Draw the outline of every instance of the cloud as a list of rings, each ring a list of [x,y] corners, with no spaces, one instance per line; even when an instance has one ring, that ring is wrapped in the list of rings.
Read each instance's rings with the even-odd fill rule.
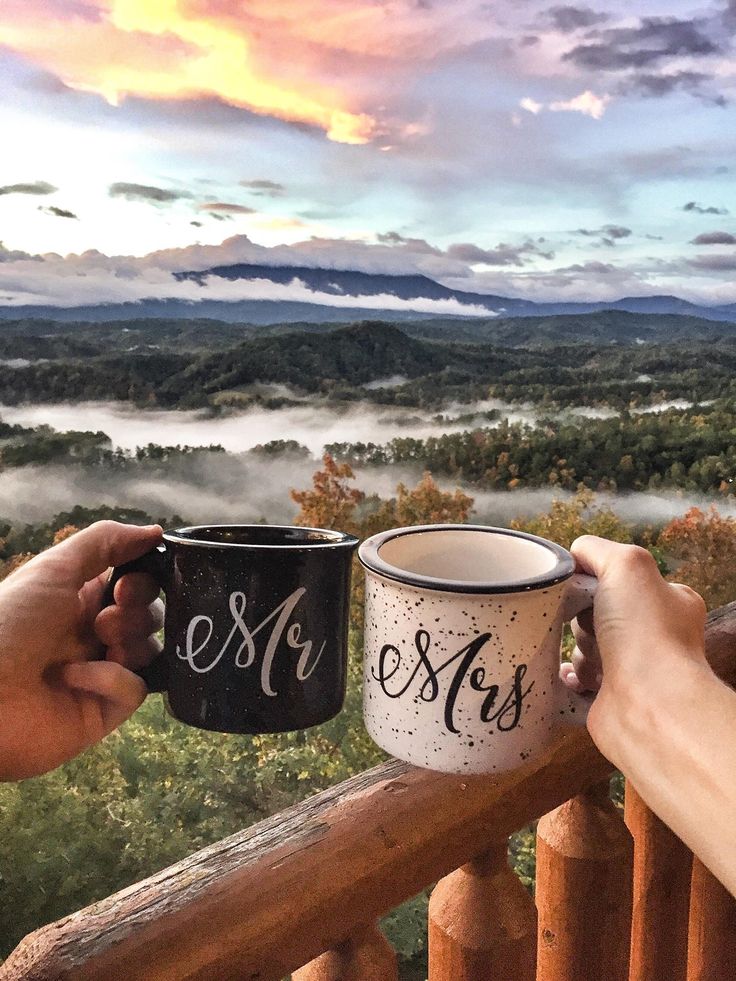
[[[120,197],[132,201],[143,201],[157,204],[170,203],[182,199],[193,197],[189,192],[135,183],[117,182],[110,185],[108,192],[110,197]]]
[[[576,263],[565,267],[561,267],[555,272],[564,273],[580,273],[602,275],[606,276],[618,272],[617,267],[611,264],[597,261],[589,261],[584,263]]]
[[[0,263],[5,262],[14,262],[20,260],[42,261],[41,257],[32,255],[24,251],[7,249],[0,240]]]
[[[723,207],[711,206],[704,206],[694,201],[689,201],[680,209],[686,212],[692,212],[703,215],[729,215],[729,210]]]
[[[519,104],[521,108],[535,115],[536,115],[545,108],[543,103],[538,102],[530,97],[525,97],[520,100]]]
[[[722,231],[715,231],[698,234],[693,240],[691,244],[702,245],[736,245],[736,236],[728,232]]]
[[[704,56],[718,53],[720,48],[704,31],[705,23],[700,20],[689,20],[670,17],[643,17],[637,27],[611,28],[594,31],[588,36],[596,39],[596,43],[587,43],[576,46],[563,55],[563,61],[568,61],[580,68],[596,71],[618,71],[657,64],[668,58],[686,56]]]
[[[323,261],[314,261],[315,240],[302,243],[302,250],[284,246],[271,249],[253,246],[245,236],[237,236],[218,247],[198,246],[152,253],[141,258],[120,256],[111,258],[93,250],[77,256],[45,256],[43,262],[20,260],[0,263],[0,293],[7,305],[50,304],[65,307],[105,303],[134,303],[149,299],[176,299],[192,302],[207,300],[231,302],[247,300],[311,303],[349,309],[391,310],[456,316],[494,316],[494,311],[481,304],[467,304],[454,299],[400,298],[392,294],[362,295],[338,294],[311,289],[296,277],[287,283],[276,283],[266,278],[230,280],[205,274],[208,268],[250,258],[266,264],[272,256],[276,264],[330,267]],[[333,244],[333,268],[345,268],[344,251]],[[175,272],[201,270],[204,274],[196,279],[176,279]],[[372,249],[393,251],[381,245]],[[321,246],[323,255],[327,250],[326,243]]]
[[[471,243],[458,243],[450,245],[446,251],[447,257],[471,264],[498,266],[522,266],[529,257],[542,257],[546,259],[554,259],[554,252],[541,250],[535,242],[528,240],[517,246],[501,243],[493,249],[483,249]]]
[[[586,237],[593,237],[599,239],[599,243],[608,246],[615,246],[616,241],[626,238],[632,235],[632,229],[627,227],[613,224],[608,224],[596,229],[577,228],[574,233]]]
[[[322,84],[314,65],[303,74],[292,69],[314,58],[314,45],[293,36],[304,31],[291,24],[281,3],[248,3],[248,10],[236,11],[233,4],[196,0],[186,3],[107,2],[95,0],[98,17],[74,20],[62,4],[48,14],[40,2],[16,6],[0,27],[0,42],[58,76],[69,88],[100,94],[113,106],[132,95],[152,100],[197,98],[208,95],[256,113],[321,129],[332,141],[363,144],[372,138],[377,123],[370,114],[353,109],[350,96],[338,83]],[[329,9],[310,0],[311,11],[299,4],[298,20],[324,25]],[[269,47],[280,46],[281,65],[271,64]],[[349,18],[338,16],[336,27],[350,27]],[[385,24],[383,8],[374,17]]]
[[[608,104],[611,100],[611,96],[607,94],[600,96],[595,95],[592,91],[588,90],[569,100],[551,102],[548,107],[553,112],[567,111],[578,112],[596,119],[602,118]]]
[[[240,214],[242,215],[255,213],[255,209],[241,204],[229,202],[221,202],[216,201],[212,202],[206,202],[199,205],[199,210],[220,214]]]
[[[51,216],[62,218],[79,220],[77,215],[70,211],[56,206],[49,206],[47,207],[39,207],[38,210]]]
[[[283,195],[286,191],[285,186],[279,182],[263,179],[255,180],[240,180],[240,185],[246,188],[258,196],[278,197]]]
[[[719,94],[711,94],[703,90],[702,85],[713,80],[713,76],[702,72],[681,70],[676,72],[659,74],[649,73],[635,73],[629,76],[620,84],[619,91],[623,94],[629,94],[633,93],[648,98],[661,98],[679,90],[685,91],[703,100],[722,107],[727,104],[726,98]]]
[[[736,253],[727,254],[721,253],[722,254],[700,255],[687,261],[692,268],[703,270],[722,271],[736,270]]]
[[[22,183],[0,186],[0,195],[16,194],[37,195],[47,195],[56,192],[58,188],[44,181],[35,181],[37,182]]]
[[[546,13],[552,28],[562,33],[571,33],[582,28],[586,28],[605,21],[609,19],[609,14],[595,11],[588,7],[578,7],[570,5],[551,7]]]

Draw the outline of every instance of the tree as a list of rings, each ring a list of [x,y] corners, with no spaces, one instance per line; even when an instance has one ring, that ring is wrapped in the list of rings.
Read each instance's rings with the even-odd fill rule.
[[[516,518],[511,523],[512,528],[540,536],[555,542],[568,548],[576,538],[584,534],[595,535],[615,541],[628,543],[632,541],[631,529],[608,507],[595,505],[595,493],[583,487],[570,499],[553,501],[549,512],[540,514],[532,518]]]
[[[689,585],[703,596],[709,610],[736,599],[736,519],[722,516],[713,505],[707,513],[695,507],[689,509],[684,516],[672,520],[661,532],[656,545],[663,551],[670,565],[674,562],[674,566],[668,578]]]
[[[299,526],[316,527],[352,532],[355,527],[354,519],[356,508],[365,499],[365,493],[348,485],[355,477],[352,469],[348,463],[338,464],[328,452],[323,455],[324,469],[316,471],[313,476],[313,488],[305,490],[292,490],[290,494],[295,503],[300,504],[300,510],[295,520]]]

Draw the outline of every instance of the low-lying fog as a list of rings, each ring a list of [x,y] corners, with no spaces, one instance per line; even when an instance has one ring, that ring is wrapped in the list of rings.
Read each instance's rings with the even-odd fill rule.
[[[127,449],[152,442],[162,445],[223,446],[229,454],[202,452],[160,465],[141,466],[128,473],[107,474],[74,465],[18,468],[0,472],[0,516],[16,522],[39,522],[78,504],[94,507],[105,504],[140,508],[157,518],[178,514],[188,521],[291,522],[297,510],[289,495],[290,489],[309,487],[325,443],[355,441],[383,443],[398,435],[421,437],[490,423],[483,414],[497,409],[510,419],[533,422],[539,414],[532,406],[509,406],[495,399],[472,404],[446,406],[440,420],[429,412],[365,405],[335,408],[322,404],[304,404],[271,411],[257,406],[237,414],[213,417],[205,413],[156,410],[142,411],[125,404],[101,403],[0,407],[0,415],[6,422],[35,425],[47,424],[58,430],[100,430],[109,435],[114,445]],[[475,501],[475,520],[506,525],[513,517],[547,511],[553,499],[566,496],[562,491],[545,488],[507,492],[487,492],[465,487]],[[631,522],[665,522],[693,505],[708,507],[710,499],[673,492],[665,494],[598,495],[597,503],[608,504]],[[369,468],[357,473],[356,486],[367,492],[392,497],[399,480],[412,487],[422,474],[407,467]],[[293,439],[308,447],[313,458],[265,458],[243,453],[255,445],[278,439]],[[580,416],[614,415],[610,410],[566,410]],[[736,504],[718,498],[721,513],[736,515]],[[454,489],[455,481],[439,480],[444,488]]]
[[[129,404],[93,402],[75,404],[0,406],[0,416],[4,421],[29,426],[47,424],[60,431],[77,430],[101,430],[109,436],[115,446],[130,449],[147,444],[205,446],[217,444],[232,452],[240,452],[272,440],[292,439],[308,447],[311,452],[319,455],[326,444],[334,442],[367,442],[384,443],[398,435],[409,435],[421,438],[443,432],[461,431],[475,424],[489,424],[482,414],[499,408],[512,420],[534,421],[535,413],[524,407],[506,406],[495,399],[468,405],[451,405],[445,408],[442,422],[435,421],[435,413],[409,408],[386,407],[361,404],[333,407],[317,403],[308,403],[272,410],[256,406],[237,413],[213,416],[206,411],[139,410]],[[447,417],[463,414],[464,422],[451,421]],[[478,420],[468,421],[467,414],[473,414]]]
[[[155,518],[166,518],[178,513],[186,522],[253,522],[290,523],[298,510],[289,495],[290,489],[310,488],[312,475],[320,463],[315,459],[282,458],[266,460],[217,453],[203,452],[167,465],[166,469],[128,474],[104,473],[75,466],[24,467],[0,472],[0,517],[19,523],[43,521],[78,504],[93,507],[107,505],[141,509]],[[571,496],[563,491],[545,488],[490,492],[460,485],[476,501],[472,519],[482,523],[506,525],[515,517],[532,515],[548,510],[553,500]],[[634,523],[663,523],[696,505],[706,509],[712,501],[702,496],[675,493],[637,493],[622,495],[597,494],[597,504],[610,504],[620,516]],[[369,468],[356,472],[356,486],[368,493],[391,497],[399,481],[414,487],[422,472],[407,467]],[[736,502],[718,499],[719,511],[736,517]],[[441,477],[437,481],[444,489],[453,490],[458,483]]]
[[[111,438],[114,446],[130,450],[146,444],[204,446],[218,444],[231,452],[240,452],[272,440],[285,439],[296,440],[318,456],[325,445],[335,442],[371,442],[382,444],[397,436],[410,436],[419,438],[491,424],[485,414],[496,411],[512,422],[533,423],[543,416],[606,418],[617,415],[613,409],[580,407],[555,413],[528,405],[511,405],[494,398],[467,404],[451,403],[438,413],[417,409],[363,404],[332,406],[314,401],[272,410],[257,406],[236,413],[214,416],[206,411],[140,410],[126,403],[91,402],[71,404],[0,406],[0,418],[7,422],[30,426],[46,424],[59,431],[80,430],[101,430]],[[669,407],[686,408],[689,403],[678,400],[638,411],[661,411]]]

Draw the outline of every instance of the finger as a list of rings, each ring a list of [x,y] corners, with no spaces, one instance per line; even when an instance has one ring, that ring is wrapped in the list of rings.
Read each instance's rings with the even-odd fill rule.
[[[59,569],[65,580],[71,580],[78,590],[87,582],[98,576],[111,566],[119,565],[140,557],[153,548],[161,541],[162,530],[159,525],[141,527],[112,521],[100,521],[78,532],[58,545],[44,552],[38,559],[39,564],[52,565]]]
[[[559,674],[560,678],[566,686],[566,687],[582,695],[585,691],[578,679],[572,664],[567,662],[561,664]]]
[[[121,578],[115,585],[114,594],[116,605],[123,607],[139,605],[144,606],[150,605],[158,598],[161,591],[160,586],[153,577],[145,573],[129,573]]]
[[[590,535],[585,535],[578,538],[572,543],[571,550],[579,570],[600,578],[608,572],[625,571],[629,577],[636,575],[636,577],[656,575],[657,580],[661,578],[656,562],[650,552],[639,546],[623,544]]]
[[[114,662],[133,671],[138,671],[152,662],[162,652],[162,643],[155,637],[147,637],[128,642],[121,645],[114,644],[108,647],[105,655],[106,660]]]
[[[106,645],[123,645],[128,642],[145,638],[161,629],[163,622],[163,604],[158,600],[148,606],[108,607],[102,610],[95,619],[95,632],[99,640]]]
[[[585,654],[592,657],[599,657],[599,651],[596,637],[592,622],[592,616],[587,610],[584,614],[580,614],[571,624],[571,628],[577,647]]]
[[[96,696],[99,700],[101,731],[90,734],[96,739],[106,735],[132,715],[144,700],[147,694],[147,689],[143,680],[117,663],[106,661],[93,662],[75,662],[64,665],[61,672],[62,681],[70,688],[78,692]]]
[[[571,657],[571,663],[576,676],[584,690],[597,691],[601,686],[603,674],[602,664],[596,648],[592,653],[585,653],[577,646],[573,651]]]

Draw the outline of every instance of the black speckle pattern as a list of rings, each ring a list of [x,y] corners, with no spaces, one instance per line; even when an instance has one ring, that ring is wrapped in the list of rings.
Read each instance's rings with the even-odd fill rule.
[[[454,773],[493,773],[515,768],[545,751],[563,722],[584,723],[586,705],[559,681],[560,645],[563,620],[589,604],[591,590],[578,582],[582,576],[547,589],[496,596],[451,593],[429,590],[380,579],[375,573],[366,572],[364,702],[365,725],[375,742],[390,754],[420,767]]]

